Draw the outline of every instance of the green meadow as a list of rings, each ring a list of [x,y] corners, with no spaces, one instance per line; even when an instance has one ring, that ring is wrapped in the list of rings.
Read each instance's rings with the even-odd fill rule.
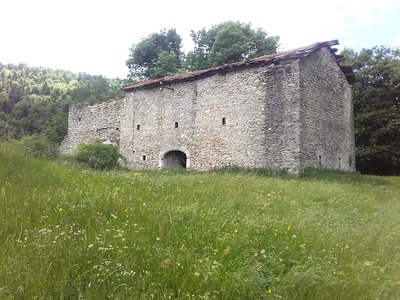
[[[10,143],[0,143],[0,299],[357,299],[400,299],[400,177],[378,177],[322,171],[309,171],[299,178],[282,175],[271,176],[261,171],[178,172],[158,171],[145,172],[119,171],[93,171],[67,161],[49,161],[31,158]]]

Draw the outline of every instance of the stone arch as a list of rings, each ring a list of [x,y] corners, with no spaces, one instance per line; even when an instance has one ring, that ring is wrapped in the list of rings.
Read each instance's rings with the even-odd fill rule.
[[[172,169],[179,168],[190,168],[190,156],[189,152],[185,149],[181,147],[170,147],[160,152],[160,156],[159,167],[162,168]]]

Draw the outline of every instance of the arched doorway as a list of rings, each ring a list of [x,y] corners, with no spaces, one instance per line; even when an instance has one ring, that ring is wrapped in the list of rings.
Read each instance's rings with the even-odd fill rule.
[[[173,150],[166,153],[163,159],[163,168],[172,169],[182,168],[186,168],[187,166],[187,157],[185,153],[181,151],[177,150]]]

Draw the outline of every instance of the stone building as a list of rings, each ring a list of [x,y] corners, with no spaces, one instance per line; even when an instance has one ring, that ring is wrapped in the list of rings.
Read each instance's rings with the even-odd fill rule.
[[[70,107],[68,133],[61,146],[61,153],[71,153],[79,144],[99,139],[105,143],[117,144],[129,167],[133,169],[149,169],[182,167],[204,170],[229,166],[257,168],[284,169],[293,174],[300,174],[304,168],[320,168],[355,171],[355,153],[351,83],[354,78],[351,69],[340,67],[338,63],[342,58],[332,46],[337,45],[338,41],[327,41],[305,47],[208,69],[180,74],[174,76],[140,82],[123,87],[127,97],[121,100],[89,106],[79,105]]]

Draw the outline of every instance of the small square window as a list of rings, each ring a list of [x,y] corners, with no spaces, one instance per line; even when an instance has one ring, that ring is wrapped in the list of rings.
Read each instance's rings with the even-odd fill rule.
[[[174,124],[175,128],[178,128],[179,125],[178,122],[175,122],[175,126]]]
[[[139,130],[140,130],[140,124],[137,124],[136,129]]]
[[[226,118],[222,118],[222,125],[226,125]]]
[[[142,161],[146,161],[147,157],[146,155],[142,155]]]

